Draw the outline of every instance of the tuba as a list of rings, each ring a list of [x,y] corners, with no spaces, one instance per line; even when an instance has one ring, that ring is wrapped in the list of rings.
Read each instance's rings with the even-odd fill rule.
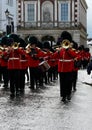
[[[66,39],[61,42],[61,47],[67,49],[72,47],[71,42],[68,40]]]

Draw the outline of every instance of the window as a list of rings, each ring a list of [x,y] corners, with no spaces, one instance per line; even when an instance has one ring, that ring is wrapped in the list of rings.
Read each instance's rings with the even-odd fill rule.
[[[28,21],[34,21],[35,19],[34,15],[35,17],[35,9],[34,4],[28,4],[27,13],[28,11]]]
[[[61,3],[61,21],[68,21],[68,3]]]
[[[11,6],[13,6],[13,0],[7,0],[7,4]]]
[[[37,6],[37,2],[35,1],[26,1],[24,2],[25,6],[24,5],[25,9],[25,22],[27,22],[27,24],[33,23],[32,24],[32,25],[35,24],[36,24],[37,13],[36,15],[37,11],[37,7],[35,6]]]

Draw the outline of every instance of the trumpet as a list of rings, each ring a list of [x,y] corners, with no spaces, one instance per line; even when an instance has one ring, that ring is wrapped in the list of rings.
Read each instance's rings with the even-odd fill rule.
[[[12,46],[13,49],[15,50],[19,48],[19,44],[21,43],[14,42],[14,44]]]
[[[71,42],[68,40],[66,39],[62,41],[61,44],[62,48],[63,48],[67,49],[72,47]]]
[[[5,48],[1,46],[0,45],[0,49],[1,51],[5,50]]]
[[[0,46],[0,50],[3,51],[7,51],[8,49],[8,47],[4,47]]]
[[[26,53],[30,53],[31,49],[31,47],[29,43],[25,48],[26,49]]]

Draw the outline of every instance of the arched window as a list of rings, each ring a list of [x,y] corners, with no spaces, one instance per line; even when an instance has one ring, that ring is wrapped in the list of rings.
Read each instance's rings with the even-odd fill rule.
[[[45,1],[42,5],[42,21],[47,22],[53,21],[53,4],[49,1]]]

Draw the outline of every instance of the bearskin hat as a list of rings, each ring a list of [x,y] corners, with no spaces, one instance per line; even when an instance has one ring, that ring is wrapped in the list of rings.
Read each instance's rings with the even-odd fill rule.
[[[70,41],[71,42],[72,41],[72,37],[70,33],[66,31],[63,31],[61,34],[61,39],[64,40],[66,39]]]
[[[77,49],[78,49],[78,45],[73,39],[72,44],[72,48]]]
[[[7,36],[3,36],[1,40],[1,44],[3,45],[7,45],[7,41],[8,37]]]
[[[28,38],[28,42],[32,45],[32,44],[36,44],[37,46],[38,41],[37,37],[33,36],[31,36]]]
[[[38,47],[42,49],[43,45],[42,47],[42,42],[38,41],[37,46]]]
[[[49,41],[44,41],[43,46],[43,48],[50,49],[50,45]]]
[[[20,38],[19,39],[19,47],[24,47],[25,48],[27,44],[26,43],[24,39]]]
[[[19,42],[19,36],[16,34],[11,34],[7,37],[12,38],[13,38],[14,42],[20,43]]]
[[[14,41],[13,38],[7,38],[7,44],[8,46],[12,45]]]

